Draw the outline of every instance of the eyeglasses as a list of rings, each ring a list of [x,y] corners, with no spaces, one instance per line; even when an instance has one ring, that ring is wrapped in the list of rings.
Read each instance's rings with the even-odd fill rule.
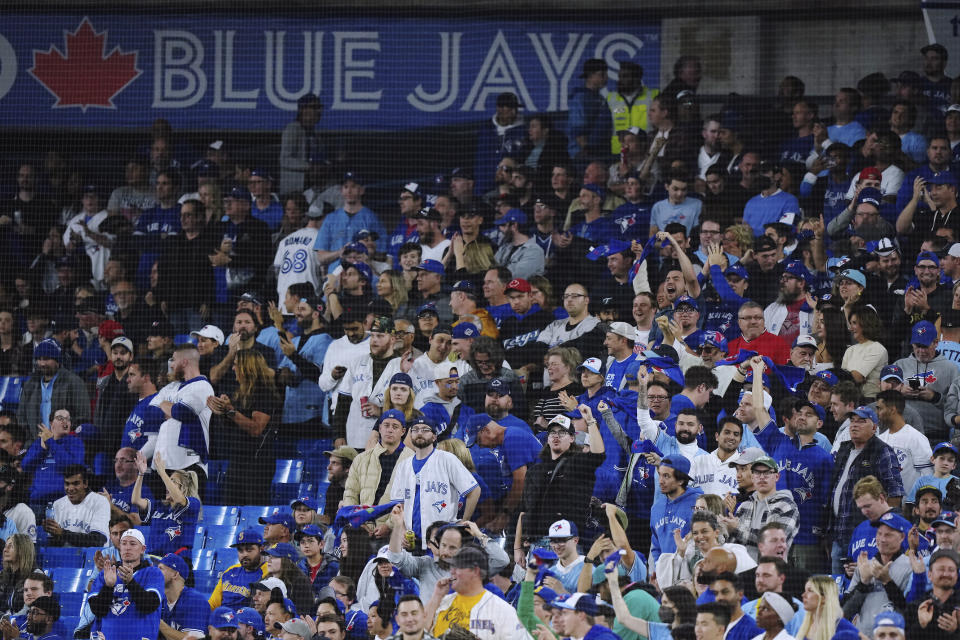
[[[755,321],[761,321],[765,318],[761,315],[756,315],[754,316],[743,316],[739,317],[739,320],[748,322]]]
[[[771,469],[765,469],[755,470],[751,469],[751,474],[757,476],[768,476],[776,474],[777,472]]]
[[[70,421],[71,417],[68,415],[54,415],[53,418],[55,420],[66,421]]]
[[[429,427],[423,426],[425,427],[414,427],[410,428],[411,433],[432,433],[432,429]]]
[[[566,538],[550,538],[550,545],[561,545],[566,543],[573,539],[571,536]]]
[[[653,401],[663,401],[668,400],[670,396],[664,395],[648,395],[648,400]]]
[[[403,195],[402,195],[398,198],[401,200],[412,200],[414,196],[407,194]]]
[[[566,293],[561,297],[565,300],[569,299],[582,298],[587,296],[585,294],[573,293]]]
[[[501,164],[496,167],[497,169],[498,170],[506,172],[512,172],[516,171],[516,167]]]
[[[559,438],[569,434],[569,432],[565,430],[550,430],[548,433],[548,437]]]

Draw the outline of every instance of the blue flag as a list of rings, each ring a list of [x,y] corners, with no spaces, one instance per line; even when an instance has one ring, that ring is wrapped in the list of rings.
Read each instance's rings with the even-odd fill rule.
[[[395,505],[403,503],[399,500],[395,500],[382,505],[371,506],[361,505],[353,505],[341,507],[336,514],[333,526],[335,535],[338,539],[344,527],[348,525],[358,527],[367,522],[378,518],[385,514],[389,513]]]

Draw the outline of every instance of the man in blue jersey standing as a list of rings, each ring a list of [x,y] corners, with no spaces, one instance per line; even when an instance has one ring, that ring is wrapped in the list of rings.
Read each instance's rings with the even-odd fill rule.
[[[164,597],[164,579],[160,569],[152,566],[144,559],[145,541],[143,534],[134,528],[124,533],[120,542],[120,565],[111,558],[103,558],[103,569],[94,580],[91,592],[95,594],[89,600],[91,610],[97,618],[96,625],[107,640],[156,638],[159,632],[160,615]]]
[[[185,580],[189,574],[189,568],[186,561],[178,555],[170,553],[163,557],[159,562],[159,568],[164,578],[164,601],[161,614],[160,630],[164,638],[178,637],[182,634],[189,636],[202,636],[211,612],[207,599],[194,588],[185,586]]]

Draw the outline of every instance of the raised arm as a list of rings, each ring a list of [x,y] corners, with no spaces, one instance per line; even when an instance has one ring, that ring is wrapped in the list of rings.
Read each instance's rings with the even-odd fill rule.
[[[650,628],[649,624],[646,620],[637,617],[630,613],[629,609],[622,595],[618,581],[619,577],[615,567],[611,571],[607,572],[607,567],[605,567],[605,575],[610,592],[612,604],[616,614],[616,620],[629,629],[646,638],[650,638]],[[611,565],[614,563],[607,563]]]

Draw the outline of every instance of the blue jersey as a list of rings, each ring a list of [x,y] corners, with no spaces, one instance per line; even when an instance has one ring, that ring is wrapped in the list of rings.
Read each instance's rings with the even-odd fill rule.
[[[395,258],[399,258],[399,250],[402,245],[406,243],[419,243],[419,235],[416,225],[411,226],[407,224],[406,219],[401,219],[398,223],[389,239],[387,253]]]
[[[173,207],[167,208],[156,207],[143,211],[137,220],[133,235],[157,236],[158,239],[161,234],[175,234],[181,231],[180,218],[180,205],[176,203]]]
[[[159,433],[160,426],[166,419],[161,409],[157,406],[151,406],[151,402],[157,395],[153,394],[140,400],[129,415],[124,426],[121,441],[121,447],[129,447],[139,451],[147,442],[149,433],[155,435]]]
[[[781,146],[780,157],[781,162],[792,162],[805,164],[807,158],[813,150],[814,144],[814,136],[811,134],[807,136],[791,138]]]
[[[840,142],[849,146],[853,147],[857,142],[866,138],[866,131],[860,123],[854,120],[844,125],[832,125],[828,127],[828,136],[831,141]]]
[[[570,227],[569,232],[573,235],[597,243],[604,243],[620,235],[619,231],[619,227],[615,226],[613,220],[606,216],[602,216],[590,222],[582,221]]]
[[[631,353],[628,357],[621,361],[614,360],[608,367],[604,385],[619,391],[623,381],[623,377],[631,363],[637,359],[637,354]]]
[[[298,373],[297,365],[289,358],[284,355],[277,368],[286,367],[296,374],[294,378],[296,384],[286,389],[283,411],[283,423],[298,423],[322,417],[326,397],[326,393],[319,388],[316,375],[308,377]],[[306,338],[299,336],[294,338],[293,342],[299,356],[316,365],[317,369],[322,369],[325,355],[332,339],[327,333],[317,333],[308,337],[302,348],[299,347]]]
[[[873,558],[877,553],[876,533],[877,529],[871,525],[870,520],[863,520],[854,530],[851,536],[847,556],[851,562],[856,562],[861,551],[866,551],[869,558]],[[930,555],[932,548],[930,542],[921,534],[918,540],[918,555],[922,557]],[[902,550],[905,551],[909,548],[906,536],[902,543]],[[899,512],[899,508],[893,511]]]
[[[120,486],[119,482],[114,478],[112,481],[105,485],[104,489],[110,494],[111,503],[126,513],[132,513],[135,509],[131,500],[133,489],[136,483],[132,483],[126,487]],[[144,483],[141,489],[141,497],[146,500],[153,501],[154,497],[149,487]]]
[[[485,308],[490,315],[494,320],[498,329],[505,318],[515,315],[508,302],[503,304],[494,306],[489,306]]]
[[[796,535],[792,544],[814,545],[818,543],[825,533],[831,497],[830,486],[833,468],[833,457],[815,442],[803,445],[798,449],[794,440],[792,453],[785,446],[780,452],[786,456],[777,460],[781,467],[779,488],[789,489],[798,508],[799,515]]]
[[[201,503],[197,498],[189,497],[185,506],[174,507],[163,502],[157,502],[151,501],[145,523],[150,525],[149,534],[147,540],[147,549],[150,554],[161,556],[175,552],[182,548],[191,549],[194,544],[196,525],[201,509]]]
[[[953,341],[947,341],[943,340],[937,343],[937,352],[946,359],[952,361],[960,369],[960,343]]]
[[[267,207],[262,209],[258,208],[254,199],[251,206],[251,215],[255,218],[267,224],[272,232],[280,228],[284,212],[280,203],[273,199]]]
[[[652,212],[652,206],[648,204],[637,204],[628,202],[616,208],[610,216],[622,239],[628,241],[635,239],[645,243],[649,235],[649,230]]]
[[[204,635],[207,628],[207,622],[211,612],[210,606],[206,598],[195,589],[190,587],[184,587],[178,599],[171,610],[168,602],[164,602],[160,619],[174,629],[184,633],[197,632]]]
[[[384,227],[375,213],[366,207],[361,207],[355,214],[348,214],[343,208],[338,209],[325,217],[317,236],[314,249],[325,251],[337,251],[351,241],[356,232],[363,230],[375,231],[380,238],[377,242],[377,249],[382,252],[385,248],[385,241],[386,235]],[[332,263],[327,269],[332,271],[336,265]]]
[[[528,428],[524,429],[519,427],[507,426],[504,433],[503,443],[498,449],[497,456],[499,460],[501,473],[508,488],[512,486],[512,476],[515,471],[525,466],[530,466],[538,462],[542,446],[538,440],[534,437]]]
[[[161,614],[165,600],[164,579],[160,569],[152,566],[147,566],[135,571],[133,578],[144,590],[156,593],[160,600],[160,606],[151,613],[140,614],[131,599],[129,589],[123,581],[118,580],[113,590],[111,607],[108,615],[97,620],[98,627],[107,639],[120,638],[135,640],[153,640],[158,637]],[[97,595],[105,585],[102,570],[95,579],[91,589],[92,594]]]

